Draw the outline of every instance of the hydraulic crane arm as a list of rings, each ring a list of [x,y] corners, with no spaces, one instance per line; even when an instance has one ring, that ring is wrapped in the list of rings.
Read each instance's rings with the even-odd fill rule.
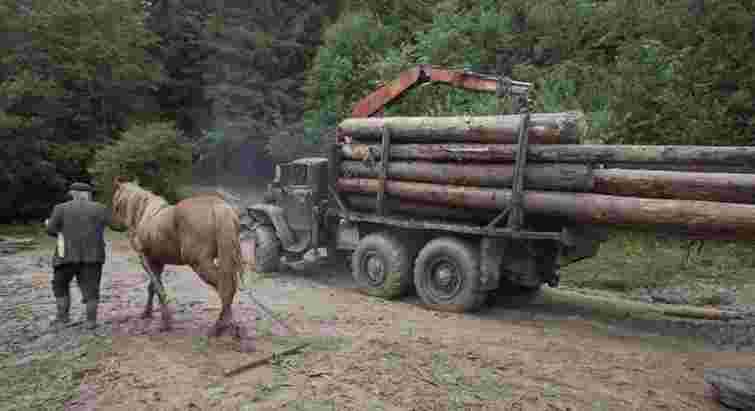
[[[436,68],[426,65],[419,65],[400,74],[395,80],[383,85],[373,92],[359,101],[352,110],[351,117],[369,117],[378,112],[387,104],[409,89],[419,84],[428,82],[443,83],[470,90],[480,91],[497,92],[503,80],[501,77],[460,70],[452,70]],[[511,94],[525,94],[532,84],[523,82],[513,81],[506,79],[509,83],[510,90]]]

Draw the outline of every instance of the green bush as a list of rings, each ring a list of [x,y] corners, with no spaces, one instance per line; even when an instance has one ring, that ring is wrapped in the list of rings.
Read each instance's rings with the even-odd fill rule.
[[[115,177],[122,176],[137,181],[141,186],[174,202],[180,197],[180,186],[190,177],[191,157],[191,145],[183,141],[172,122],[163,122],[133,126],[122,134],[120,140],[96,152],[94,163],[90,170],[91,174],[95,176],[95,182],[100,192],[104,196],[103,200],[109,202],[112,197],[112,183]]]

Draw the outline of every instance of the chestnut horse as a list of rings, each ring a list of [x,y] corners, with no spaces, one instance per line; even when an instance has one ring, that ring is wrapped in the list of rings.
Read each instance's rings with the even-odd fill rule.
[[[112,205],[112,224],[127,228],[130,243],[150,279],[147,302],[142,317],[149,318],[152,314],[154,296],[157,292],[162,309],[163,328],[170,328],[170,316],[166,305],[167,301],[161,277],[165,265],[189,265],[204,282],[215,289],[222,301],[222,309],[218,319],[210,331],[210,335],[220,335],[225,328],[233,325],[231,305],[238,289],[238,277],[244,268],[239,240],[240,220],[232,207],[221,198],[212,195],[192,197],[171,205],[164,199],[142,188],[136,184],[119,177],[114,180],[114,191]]]

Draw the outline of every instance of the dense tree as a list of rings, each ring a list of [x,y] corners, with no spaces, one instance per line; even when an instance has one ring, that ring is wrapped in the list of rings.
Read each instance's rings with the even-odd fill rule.
[[[0,4],[0,30],[3,40],[0,64],[0,140],[2,144],[0,159],[0,186],[4,187],[0,208],[0,219],[39,217],[48,213],[51,201],[62,199],[67,184],[73,179],[88,179],[86,165],[98,146],[111,140],[115,134],[126,126],[130,115],[141,110],[149,110],[149,91],[161,78],[161,65],[149,57],[147,50],[156,43],[157,37],[145,27],[146,13],[142,5],[131,0],[28,1],[2,0]]]
[[[538,111],[583,110],[591,121],[591,140],[633,144],[690,144],[747,145],[755,143],[755,59],[753,2],[744,0],[703,1],[697,0],[605,1],[583,0],[545,0],[531,3],[521,0],[446,0],[433,5],[429,16],[419,12],[405,16],[400,6],[408,7],[408,2],[388,0],[373,2],[350,0],[336,23],[328,28],[308,78],[307,135],[318,136],[348,113],[353,104],[381,80],[391,80],[396,73],[418,63],[491,71],[499,67],[517,79],[536,83],[534,109]],[[387,114],[428,115],[492,112],[495,108],[493,97],[439,87],[418,89],[388,109]],[[404,29],[409,19],[411,30]]]

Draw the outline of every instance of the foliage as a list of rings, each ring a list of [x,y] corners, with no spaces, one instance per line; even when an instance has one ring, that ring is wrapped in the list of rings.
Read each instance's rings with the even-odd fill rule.
[[[110,145],[98,151],[90,173],[95,176],[96,185],[104,196],[103,201],[110,201],[112,194],[112,183],[115,177],[123,176],[136,181],[143,187],[173,202],[179,197],[179,187],[187,178],[191,163],[191,145],[184,141],[172,122],[145,124],[137,124],[123,133],[118,142]]]
[[[66,401],[73,400],[80,389],[82,376],[95,368],[97,361],[101,355],[109,350],[113,340],[99,337],[83,337],[81,343],[82,347],[73,352],[58,352],[35,354],[26,365],[17,365],[17,357],[0,358],[0,382],[4,388],[0,393],[0,410],[60,410]]]
[[[586,141],[631,144],[750,145],[755,139],[755,40],[752,3],[739,0],[705,2],[702,13],[690,8],[689,0],[656,0],[638,1],[546,0],[537,2],[444,0],[431,7],[432,12],[405,17],[411,24],[395,25],[392,12],[399,1],[362,2],[350,1],[338,21],[328,29],[308,77],[308,127],[312,130],[335,123],[349,114],[352,105],[382,81],[392,80],[400,70],[421,63],[491,72],[495,69],[497,54],[513,66],[513,78],[535,83],[533,107],[537,111],[579,110],[587,114],[591,126]],[[386,115],[432,115],[471,113],[486,114],[495,111],[495,99],[489,95],[451,90],[445,87],[420,87],[387,108]]]
[[[692,285],[702,291],[707,287],[740,287],[751,282],[755,271],[755,257],[751,254],[753,242],[707,241],[701,244],[682,238],[662,236],[656,233],[618,231],[611,233],[611,239],[602,245],[597,256],[562,268],[561,273],[564,285],[611,290],[631,293],[641,288],[658,288],[685,285]]]
[[[0,0],[0,32],[3,38],[0,50],[0,166],[0,183],[4,188],[4,195],[0,205],[0,220],[40,218],[48,214],[52,203],[63,200],[67,185],[74,180],[90,180],[86,169],[98,145],[108,141],[127,125],[129,115],[139,110],[149,93],[149,86],[161,80],[161,66],[147,54],[158,38],[145,27],[145,12],[140,3],[129,0],[87,0],[64,2]]]

